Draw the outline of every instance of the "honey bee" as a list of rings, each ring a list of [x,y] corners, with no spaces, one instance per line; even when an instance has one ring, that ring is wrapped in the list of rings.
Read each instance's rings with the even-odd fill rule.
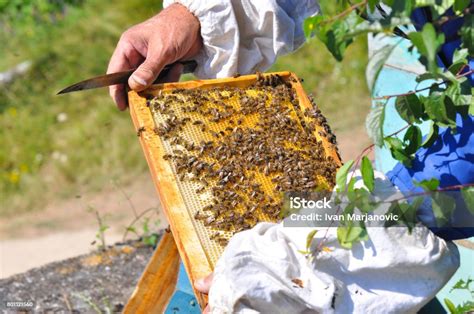
[[[299,106],[298,99],[290,81],[286,82],[282,77],[259,73],[255,84],[250,87],[248,91],[237,88],[224,88],[176,90],[163,95],[160,101],[150,99],[150,105],[162,115],[164,123],[159,124],[153,132],[172,145],[170,150],[173,154],[165,155],[164,159],[172,163],[180,181],[190,184],[200,183],[202,185],[194,191],[201,194],[207,189],[212,196],[211,203],[203,207],[193,218],[202,222],[207,228],[234,233],[250,228],[264,218],[273,221],[280,221],[281,197],[279,191],[302,191],[311,190],[319,185],[318,177],[323,177],[330,184],[335,181],[334,174],[337,168],[333,159],[327,159],[323,146],[314,134],[317,128],[330,143],[335,143],[335,138],[332,134],[326,120],[316,106],[303,112]],[[189,142],[183,132],[185,124],[191,121],[200,130],[209,134],[198,144]],[[228,242],[223,234],[214,233],[212,240],[224,245]],[[183,113],[177,116],[173,110],[177,104]],[[264,189],[259,180],[263,180],[272,187]],[[212,123],[212,131],[205,123]],[[214,141],[209,141],[209,135],[213,137]],[[244,125],[244,121],[250,122]]]
[[[145,127],[142,126],[138,128],[136,133],[138,138],[139,137],[140,137],[142,133],[143,132],[145,131]]]

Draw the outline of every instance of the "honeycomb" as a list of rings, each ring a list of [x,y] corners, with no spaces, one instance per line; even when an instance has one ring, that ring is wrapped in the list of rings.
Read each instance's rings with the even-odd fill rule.
[[[155,125],[154,133],[159,137],[166,153],[164,157],[172,166],[176,182],[201,243],[213,268],[230,237],[235,233],[250,228],[260,221],[277,222],[282,219],[283,192],[306,191],[317,189],[330,189],[334,184],[334,177],[338,164],[334,158],[328,155],[322,143],[323,139],[335,146],[335,138],[318,108],[313,103],[313,108],[302,108],[293,84],[300,82],[274,75],[259,75],[255,83],[245,87],[238,87],[226,85],[202,88],[160,90],[157,94],[148,97],[147,105],[150,109]]]

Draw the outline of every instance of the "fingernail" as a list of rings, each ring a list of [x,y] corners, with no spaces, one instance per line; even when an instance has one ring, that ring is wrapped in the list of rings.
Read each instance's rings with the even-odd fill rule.
[[[133,74],[132,77],[133,80],[137,83],[142,86],[146,86],[147,84],[147,82],[141,78],[139,77],[135,74]]]

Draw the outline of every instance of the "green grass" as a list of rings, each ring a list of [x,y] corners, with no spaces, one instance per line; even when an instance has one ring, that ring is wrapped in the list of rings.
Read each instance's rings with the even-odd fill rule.
[[[55,95],[58,90],[80,79],[104,73],[110,56],[122,31],[128,27],[156,13],[160,9],[156,1],[124,1],[112,4],[96,0],[87,2],[81,7],[71,8],[63,20],[55,24],[26,26],[12,33],[1,32],[0,36],[2,61],[0,72],[24,60],[33,60],[35,65],[32,71],[12,84],[0,89],[0,119],[1,123],[0,146],[0,184],[2,199],[0,213],[4,215],[29,210],[40,209],[47,200],[59,196],[69,197],[85,190],[98,189],[111,179],[132,180],[136,175],[146,171],[146,164],[142,154],[128,113],[118,112],[104,89],[60,96]],[[60,123],[57,118],[62,113],[67,114],[67,121]]]
[[[125,184],[146,171],[147,167],[128,114],[116,110],[105,89],[55,96],[58,90],[81,79],[104,73],[110,56],[122,31],[154,14],[160,9],[156,0],[110,2],[91,0],[78,7],[70,8],[65,18],[54,24],[38,25],[32,24],[23,26],[12,32],[0,31],[0,72],[5,70],[24,60],[33,60],[35,65],[31,72],[7,87],[0,87],[0,186],[1,192],[0,215],[10,215],[32,210],[39,210],[51,199],[71,197],[84,192],[98,190],[113,179]],[[336,62],[319,42],[314,40],[291,55],[280,58],[271,70],[290,70],[303,77],[306,90],[314,93],[317,101],[335,131],[343,133],[357,127],[362,127],[364,116],[370,104],[364,78],[364,70],[366,59],[366,47],[364,42],[357,42],[347,51],[348,58],[341,64]],[[57,117],[67,115],[67,121],[59,122]]]

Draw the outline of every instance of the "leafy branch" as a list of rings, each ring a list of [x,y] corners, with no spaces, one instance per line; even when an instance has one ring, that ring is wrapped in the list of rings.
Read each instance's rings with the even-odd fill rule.
[[[397,202],[403,200],[405,200],[413,198],[417,196],[423,196],[438,192],[455,191],[466,189],[470,187],[474,187],[474,183],[470,183],[472,184],[455,185],[449,186],[443,188],[439,188],[432,190],[428,189],[422,192],[408,194],[396,199],[390,201],[389,203]],[[437,184],[433,180],[431,184]],[[426,184],[426,182],[422,182],[421,185]],[[386,202],[384,201],[385,202],[380,202],[382,203]]]
[[[365,8],[368,2],[369,1],[365,0],[364,1],[352,5],[344,11],[340,13],[329,19],[322,22],[324,24],[328,24],[340,19],[346,16],[354,11],[356,11],[361,7]],[[360,10],[359,13],[360,15]]]
[[[474,13],[474,4],[473,4],[468,7],[467,7],[462,10],[461,11],[459,15],[453,15],[443,16],[439,19],[433,22],[434,25],[438,28],[450,21],[457,20],[463,17]],[[455,1],[458,3],[465,2],[463,3],[469,2],[469,0],[467,1]],[[466,4],[461,4],[464,5]]]
[[[373,107],[366,121],[367,130],[374,143],[363,150],[354,161],[348,161],[338,171],[336,177],[336,191],[339,204],[336,213],[348,214],[357,209],[363,212],[370,212],[381,203],[374,201],[373,194],[375,188],[373,167],[366,155],[376,146],[389,148],[393,158],[409,168],[417,152],[422,148],[428,149],[437,141],[441,127],[456,133],[456,116],[466,117],[474,115],[474,105],[472,97],[472,88],[467,77],[473,74],[474,70],[469,67],[468,57],[474,55],[472,2],[467,0],[452,0],[453,14],[444,15],[447,7],[434,1],[407,0],[409,1],[387,0],[383,3],[391,7],[389,14],[382,11],[379,0],[368,0],[355,3],[345,0],[337,4],[340,13],[332,15],[325,14],[309,18],[304,23],[305,35],[309,38],[315,35],[326,47],[336,60],[340,61],[344,58],[345,52],[357,37],[370,33],[390,35],[400,34],[400,26],[411,24],[410,17],[416,8],[423,6],[435,19],[423,25],[415,25],[418,29],[407,34],[403,33],[403,38],[394,45],[384,47],[376,52],[369,61],[367,74],[370,91],[373,91],[380,73],[397,46],[404,40],[409,40],[412,50],[418,50],[420,63],[426,68],[426,73],[420,74],[415,73],[417,84],[435,81],[428,86],[403,93],[372,98],[376,103]],[[390,211],[399,213],[405,218],[405,223],[411,230],[416,218],[416,212],[425,196],[430,196],[434,215],[441,224],[446,223],[455,207],[455,203],[444,192],[459,189],[468,208],[474,208],[474,187],[470,184],[439,188],[439,181],[435,179],[416,183],[425,191],[390,201]],[[440,27],[448,21],[464,19],[463,24],[458,33],[462,42],[461,46],[455,50],[451,65],[444,64],[444,69],[439,67],[438,54],[446,39]],[[343,247],[350,248],[353,243],[367,239],[367,233],[363,224],[346,224],[338,227],[338,240]],[[393,98],[398,115],[408,124],[389,135],[384,134],[385,107]],[[365,187],[356,189],[354,175],[356,168],[360,170]],[[424,139],[419,124],[429,122],[432,127]],[[368,15],[376,10],[383,15],[381,19],[371,21]],[[316,249],[321,251],[329,229]],[[346,207],[342,209],[343,197],[349,199]]]
[[[474,49],[472,41],[472,14],[473,6],[470,1],[454,0],[453,15],[443,15],[445,8],[432,2],[387,0],[383,2],[391,7],[391,13],[382,12],[383,19],[368,21],[367,9],[380,11],[380,1],[370,0],[354,3],[343,1],[338,4],[341,12],[332,16],[322,15],[309,18],[305,21],[304,28],[307,37],[316,36],[339,62],[343,59],[346,50],[355,38],[370,32],[388,34],[399,30],[399,25],[408,25],[413,11],[421,5],[430,11],[435,20],[420,27],[417,31],[404,34],[405,39],[410,41],[412,49],[416,49],[420,55],[419,60],[426,68],[426,72],[415,77],[418,83],[435,80],[430,86],[399,94],[373,97],[376,102],[366,122],[368,132],[374,143],[363,150],[354,161],[349,161],[340,168],[336,176],[336,188],[338,204],[336,214],[342,211],[347,214],[357,209],[367,213],[380,204],[374,200],[372,194],[375,188],[373,167],[366,155],[376,146],[389,148],[393,158],[409,167],[420,148],[430,148],[438,138],[440,128],[449,128],[452,132],[456,132],[456,115],[465,116],[474,114],[471,83],[466,78],[474,72],[469,66],[468,56],[473,54]],[[474,189],[471,184],[439,188],[439,182],[434,179],[417,183],[426,191],[401,197],[391,201],[390,211],[399,213],[406,219],[405,223],[411,230],[416,218],[416,212],[424,196],[430,196],[434,214],[440,223],[446,223],[455,206],[454,201],[442,193],[451,190],[460,190],[468,208],[474,207],[473,194]],[[437,55],[445,41],[445,37],[441,30],[441,26],[454,19],[464,19],[464,23],[459,32],[463,45],[455,51],[452,64],[444,70],[439,68]],[[400,41],[396,45],[385,47],[375,53],[368,66],[368,80],[370,90],[374,90],[378,76]],[[348,224],[338,227],[338,238],[341,246],[349,248],[356,242],[367,239],[367,233],[363,224]],[[401,118],[407,122],[405,126],[389,135],[384,135],[383,128],[387,103],[395,98],[395,107]],[[424,140],[418,125],[428,121],[431,125],[431,130]],[[365,187],[356,189],[354,175],[356,168],[360,171]],[[323,247],[327,234],[327,229],[326,234],[318,246],[317,252]],[[350,201],[342,209],[343,197]],[[398,136],[405,130],[403,137]],[[419,94],[427,91],[426,95]]]
[[[122,237],[122,242],[126,242],[125,241],[129,233],[133,233],[137,235],[138,235],[137,231],[135,227],[138,221],[142,219],[145,215],[153,211],[157,212],[157,208],[153,207],[152,207],[143,211],[139,214],[137,214],[134,218],[125,228],[125,230]],[[148,233],[148,227],[144,228]]]
[[[474,302],[471,300],[474,300],[474,289],[470,287],[474,280],[470,278],[466,280],[460,279],[453,287],[450,291],[450,294],[454,290],[462,291],[466,291],[470,297],[470,300],[456,306],[454,304],[450,299],[445,298],[444,301],[451,314],[456,314],[469,313],[474,311]]]
[[[106,244],[105,233],[110,227],[105,223],[105,219],[100,214],[98,210],[93,207],[89,205],[87,211],[94,214],[96,218],[98,225],[98,229],[96,234],[95,239],[91,244],[92,245],[96,244],[98,240],[100,242],[97,246],[100,251],[105,251],[106,249]]]

